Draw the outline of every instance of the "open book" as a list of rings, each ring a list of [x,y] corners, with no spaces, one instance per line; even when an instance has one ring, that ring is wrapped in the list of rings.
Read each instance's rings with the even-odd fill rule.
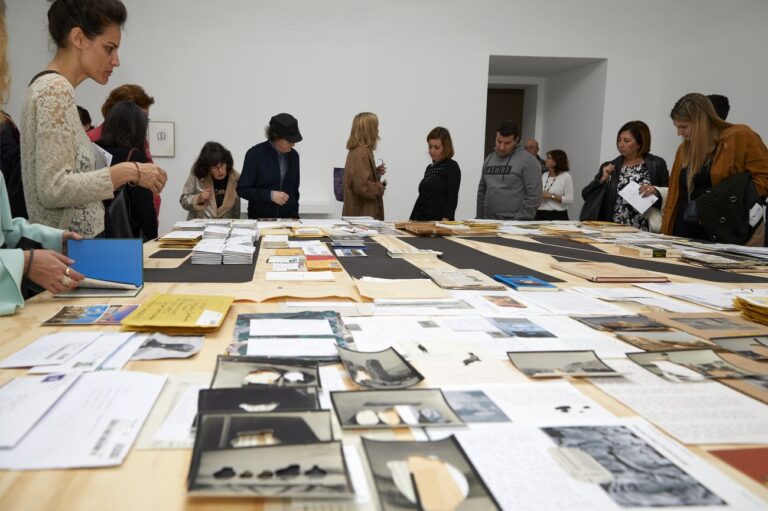
[[[71,267],[85,276],[78,287],[66,292],[56,294],[55,297],[135,297],[143,287],[143,241],[139,239],[93,239],[89,240],[68,240],[68,256],[76,261]]]

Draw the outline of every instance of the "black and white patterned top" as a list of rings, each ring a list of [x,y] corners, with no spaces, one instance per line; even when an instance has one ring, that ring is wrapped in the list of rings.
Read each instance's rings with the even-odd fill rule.
[[[649,230],[648,220],[643,215],[630,205],[619,195],[617,194],[612,221],[617,223],[630,225],[645,231]],[[640,184],[650,184],[650,176],[645,161],[636,165],[630,166],[623,166],[618,174],[618,183],[617,190],[622,190],[630,181],[634,181]]]

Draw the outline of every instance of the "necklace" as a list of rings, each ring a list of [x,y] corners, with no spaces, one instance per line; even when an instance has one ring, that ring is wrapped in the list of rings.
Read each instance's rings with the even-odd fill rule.
[[[544,186],[544,191],[549,191],[550,189],[553,185],[557,178],[557,174],[553,177],[551,183],[550,180],[550,176],[548,175],[546,179],[545,188]]]

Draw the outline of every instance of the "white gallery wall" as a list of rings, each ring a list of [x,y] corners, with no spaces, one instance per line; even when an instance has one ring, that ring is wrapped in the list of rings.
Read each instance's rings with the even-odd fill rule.
[[[231,149],[238,169],[248,147],[263,140],[263,130],[271,115],[287,110],[298,118],[305,140],[296,146],[302,161],[301,203],[311,209],[336,214],[341,210],[332,193],[331,168],[343,165],[351,119],[360,110],[379,114],[382,140],[377,154],[389,168],[385,209],[388,220],[408,217],[428,158],[424,137],[437,124],[450,128],[463,175],[457,218],[473,217],[482,156],[489,55],[572,57],[606,59],[604,103],[589,106],[593,114],[602,108],[601,132],[586,134],[568,127],[578,110],[559,118],[557,110],[538,113],[536,132],[555,137],[558,146],[575,155],[586,136],[599,141],[583,159],[595,163],[615,156],[615,131],[625,121],[638,118],[648,121],[654,133],[654,151],[671,160],[678,143],[667,114],[676,97],[690,90],[723,93],[731,97],[733,118],[751,124],[759,133],[768,134],[764,96],[768,86],[764,55],[768,40],[764,27],[768,14],[768,2],[741,0],[721,4],[713,0],[602,0],[478,1],[438,0],[373,2],[346,0],[271,2],[256,0],[230,0],[216,3],[198,0],[125,0],[129,13],[120,50],[121,64],[106,87],[88,81],[77,88],[78,103],[88,108],[98,123],[101,104],[111,88],[126,83],[141,83],[157,100],[149,116],[154,120],[176,122],[176,157],[156,160],[170,173],[161,211],[161,232],[186,215],[178,205],[179,192],[201,145],[215,139]],[[7,3],[13,92],[7,110],[18,117],[27,81],[50,60],[45,14],[49,4],[42,0],[11,0]],[[574,168],[574,180],[581,182],[596,171],[592,168]],[[563,128],[545,126],[560,121]]]

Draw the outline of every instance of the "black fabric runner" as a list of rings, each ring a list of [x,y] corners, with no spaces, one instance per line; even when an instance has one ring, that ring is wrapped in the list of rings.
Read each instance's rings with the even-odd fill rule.
[[[698,279],[711,282],[732,283],[755,283],[768,282],[766,278],[682,264],[672,264],[649,259],[635,258],[609,254],[603,252],[580,247],[566,247],[562,245],[563,239],[558,245],[550,242],[555,238],[546,238],[545,243],[538,243],[513,239],[496,237],[494,238],[468,238],[475,241],[482,242],[547,254],[554,257],[558,261],[570,261],[577,260],[597,262],[610,262],[633,268]]]
[[[193,265],[190,258],[176,268],[144,268],[144,282],[195,283],[240,283],[252,281],[259,252],[260,244],[257,243],[252,264],[218,265]]]
[[[532,276],[550,282],[564,282],[557,278],[491,255],[451,240],[440,237],[414,237],[400,239],[419,249],[429,249],[443,252],[441,259],[459,269],[475,269],[491,277],[495,275],[515,275]],[[492,237],[481,237],[477,238],[461,238],[484,242],[490,242],[498,238]]]
[[[191,254],[192,250],[170,249],[164,249],[160,250],[149,256],[149,258],[156,258],[167,259],[182,258],[186,257]]]
[[[399,258],[392,258],[388,256],[386,248],[376,242],[370,241],[365,243],[365,249],[367,256],[363,257],[337,257],[338,260],[351,277],[358,278],[365,276],[392,279],[422,279],[427,278],[420,269],[403,259]]]

